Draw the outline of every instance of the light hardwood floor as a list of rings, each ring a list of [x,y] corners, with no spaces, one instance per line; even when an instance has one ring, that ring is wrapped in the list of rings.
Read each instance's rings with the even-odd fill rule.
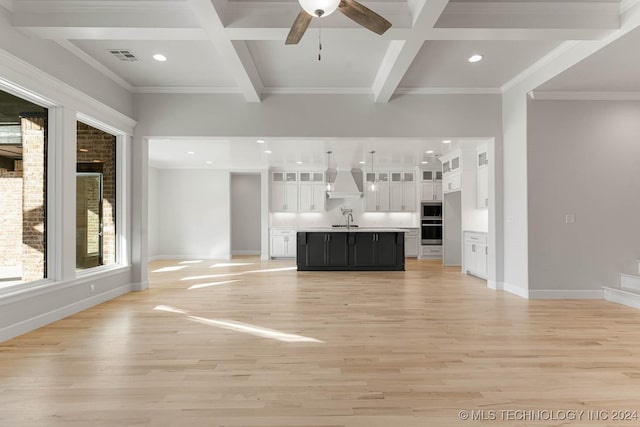
[[[296,272],[292,261],[263,262],[253,257],[241,257],[226,265],[210,261],[195,263],[164,261],[151,264],[150,289],[124,296],[25,335],[0,344],[0,426],[186,426],[273,427],[278,426],[361,427],[587,425],[638,426],[640,421],[588,421],[584,413],[579,421],[540,422],[504,420],[500,410],[550,410],[557,418],[560,410],[640,410],[640,311],[602,301],[531,301],[487,289],[484,281],[461,275],[457,268],[443,268],[435,261],[407,261],[407,272]],[[475,415],[498,420],[468,421],[459,419],[460,410],[484,410]]]

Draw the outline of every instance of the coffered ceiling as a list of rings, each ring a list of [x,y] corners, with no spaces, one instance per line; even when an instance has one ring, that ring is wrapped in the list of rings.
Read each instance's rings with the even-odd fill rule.
[[[615,1],[607,0],[555,1],[521,0],[495,1],[473,0],[402,0],[362,1],[365,5],[388,19],[394,25],[381,37],[357,25],[338,12],[322,19],[314,18],[300,45],[285,45],[284,41],[300,7],[296,1],[242,0],[1,0],[0,5],[11,9],[13,26],[35,37],[53,40],[132,92],[240,93],[250,102],[257,102],[268,93],[369,93],[376,102],[388,102],[395,93],[499,93],[501,87],[564,42],[570,40],[600,40],[619,28],[621,8],[634,0]],[[129,50],[139,60],[122,62],[108,51]],[[475,52],[484,55],[482,62],[470,63],[466,60]],[[165,55],[167,62],[157,62],[151,58],[156,52]],[[322,41],[322,61],[317,59],[320,30]]]

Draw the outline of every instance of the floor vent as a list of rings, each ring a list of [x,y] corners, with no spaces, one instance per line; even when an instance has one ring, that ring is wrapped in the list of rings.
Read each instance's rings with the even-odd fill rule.
[[[138,61],[140,60],[130,51],[125,49],[109,49],[108,51],[121,61],[131,62]]]

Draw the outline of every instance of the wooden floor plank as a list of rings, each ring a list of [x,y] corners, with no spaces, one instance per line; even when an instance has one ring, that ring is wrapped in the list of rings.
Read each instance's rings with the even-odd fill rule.
[[[640,311],[602,301],[531,301],[487,289],[484,281],[460,274],[458,268],[443,268],[438,261],[408,260],[406,272],[296,272],[293,261],[261,261],[255,257],[239,257],[229,262],[157,261],[150,265],[150,290],[129,294],[0,344],[0,425],[85,426],[385,427],[502,425],[507,426],[553,425],[630,426],[640,422],[603,420],[553,421],[500,420],[494,421],[471,421],[460,419],[460,410],[640,410],[640,332]]]

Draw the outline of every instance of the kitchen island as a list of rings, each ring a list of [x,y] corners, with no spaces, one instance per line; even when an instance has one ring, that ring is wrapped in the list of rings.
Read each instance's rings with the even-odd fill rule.
[[[297,271],[304,271],[405,271],[404,234],[405,230],[392,228],[352,228],[348,229],[322,228],[312,228],[297,231]]]

